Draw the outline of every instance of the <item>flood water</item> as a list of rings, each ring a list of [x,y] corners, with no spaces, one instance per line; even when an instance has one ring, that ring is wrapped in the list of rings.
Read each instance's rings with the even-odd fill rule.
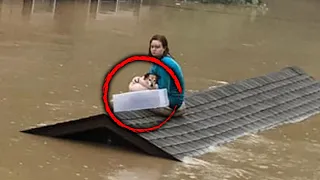
[[[217,149],[213,152],[182,163],[140,154],[129,150],[23,134],[18,131],[40,123],[55,122],[79,118],[104,112],[101,95],[102,85],[106,73],[118,61],[129,55],[147,52],[149,38],[156,33],[165,34],[168,38],[171,51],[183,68],[188,91],[200,90],[216,85],[218,81],[230,82],[277,71],[286,66],[299,66],[316,78],[320,78],[319,66],[320,62],[320,17],[317,11],[320,7],[320,0],[266,0],[268,9],[263,9],[197,4],[192,5],[151,2],[136,3],[105,1],[70,1],[39,0],[22,2],[22,0],[0,0],[0,84],[1,88],[0,101],[1,122],[0,155],[0,180],[55,180],[59,179],[80,180],[125,180],[129,179],[150,180],[187,180],[194,179],[215,180],[258,179],[269,180],[320,180],[320,116],[315,116],[301,123],[283,126],[266,132],[242,138]],[[128,81],[135,75],[144,73],[150,65],[145,63],[134,63],[119,72],[112,82],[111,93],[117,93],[127,90]]]

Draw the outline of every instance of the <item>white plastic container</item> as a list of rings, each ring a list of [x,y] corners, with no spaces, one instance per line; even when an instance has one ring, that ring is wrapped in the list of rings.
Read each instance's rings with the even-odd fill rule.
[[[155,90],[147,90],[131,92],[121,93],[123,94],[117,94],[113,95],[113,108],[114,112],[129,111],[147,109],[170,106],[169,105],[169,101],[167,93],[167,89],[159,89]]]

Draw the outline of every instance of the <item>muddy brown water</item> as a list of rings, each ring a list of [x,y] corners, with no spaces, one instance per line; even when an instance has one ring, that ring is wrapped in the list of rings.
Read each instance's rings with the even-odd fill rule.
[[[153,157],[123,149],[28,135],[18,132],[36,124],[80,118],[104,112],[101,100],[101,89],[104,76],[113,64],[129,54],[146,53],[149,39],[155,33],[165,34],[168,38],[171,51],[183,67],[188,91],[200,90],[216,85],[218,81],[230,82],[260,75],[283,68],[288,65],[297,65],[315,77],[319,78],[320,17],[318,11],[320,2],[315,0],[267,0],[268,10],[197,4],[192,6],[181,4],[162,5],[155,1],[132,4],[124,2],[88,1],[61,1],[37,0],[24,3],[20,0],[0,0],[0,84],[1,88],[0,103],[1,118],[0,159],[0,179],[7,180],[63,179],[78,180],[124,180],[128,179],[151,180],[188,180],[192,179],[219,180],[251,179],[256,180],[320,180],[320,169],[319,116],[313,117],[304,122],[284,126],[255,135],[247,136],[217,149],[211,153],[182,163]],[[120,71],[113,81],[111,93],[126,91],[128,81],[133,76],[146,71],[150,64],[135,63]]]

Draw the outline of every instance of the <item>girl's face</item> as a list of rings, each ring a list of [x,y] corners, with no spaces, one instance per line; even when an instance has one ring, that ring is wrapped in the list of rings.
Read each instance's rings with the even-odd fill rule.
[[[165,48],[163,47],[161,42],[157,40],[153,40],[150,45],[150,50],[152,55],[156,57],[161,57],[163,54],[165,50]]]

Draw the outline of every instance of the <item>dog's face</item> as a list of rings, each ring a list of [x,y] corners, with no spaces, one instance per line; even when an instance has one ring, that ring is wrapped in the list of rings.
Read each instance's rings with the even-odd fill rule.
[[[151,88],[155,88],[157,83],[158,78],[159,79],[157,75],[148,73],[144,75],[144,80],[149,84],[147,85]]]

